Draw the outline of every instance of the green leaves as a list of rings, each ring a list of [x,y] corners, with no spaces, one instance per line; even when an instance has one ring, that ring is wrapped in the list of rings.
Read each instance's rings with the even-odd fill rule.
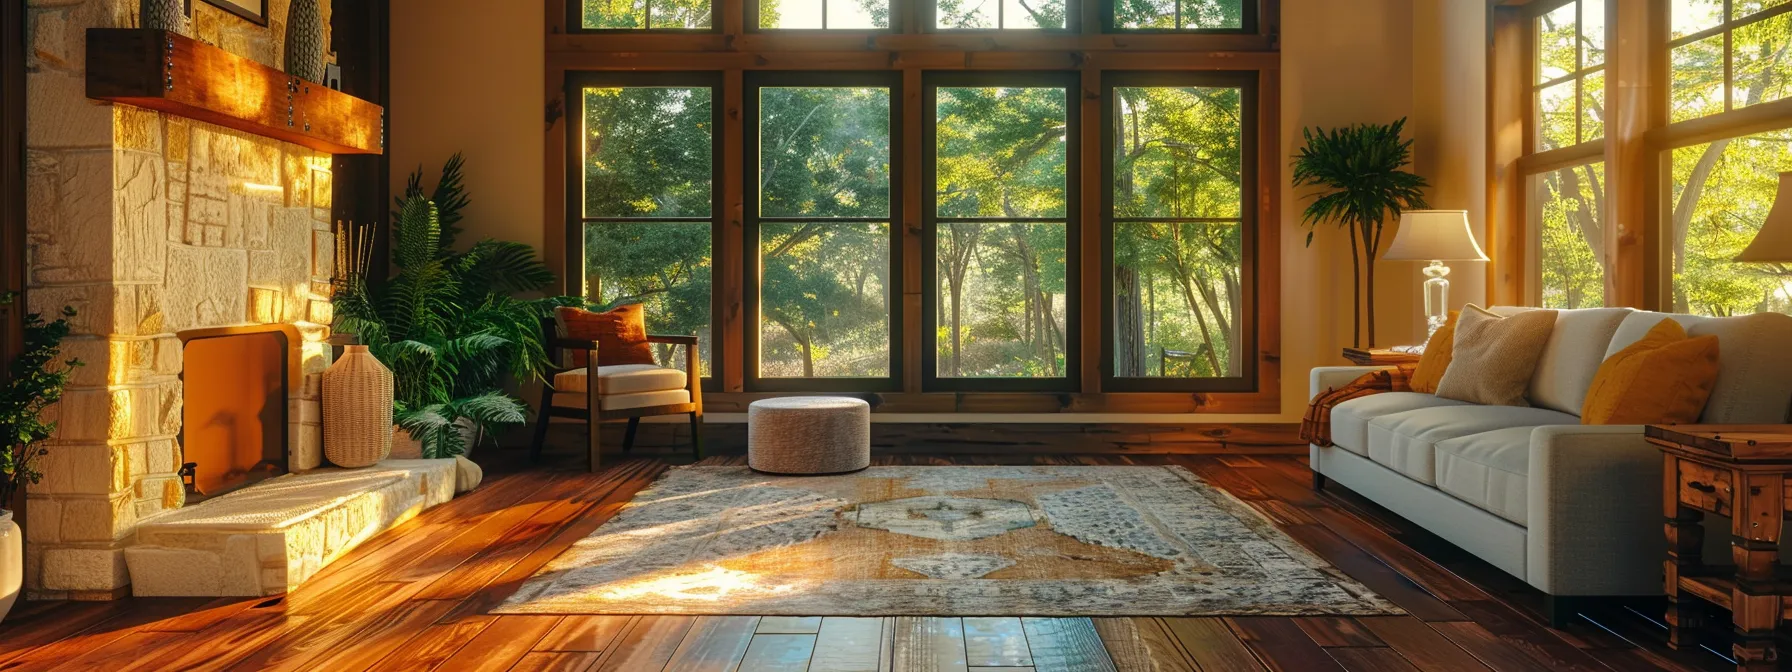
[[[1302,130],[1305,143],[1295,161],[1293,178],[1296,187],[1317,187],[1322,190],[1318,198],[1303,211],[1302,224],[1311,228],[1326,222],[1333,222],[1341,228],[1348,227],[1367,241],[1378,236],[1382,223],[1408,209],[1422,209],[1428,206],[1421,190],[1429,184],[1421,177],[1402,168],[1410,163],[1412,141],[1401,138],[1406,119],[1388,125],[1362,124],[1329,130],[1312,128]]]
[[[77,359],[59,360],[62,342],[72,330],[69,320],[77,314],[72,308],[64,307],[58,319],[46,323],[38,312],[25,315],[23,326],[22,352],[9,366],[9,376],[0,389],[0,505],[9,501],[21,485],[38,483],[41,476],[33,464],[47,452],[36,444],[53,437],[57,423],[42,421],[44,410],[59,401],[74,369],[84,364]],[[0,294],[0,305],[9,304],[16,300],[16,294]]]

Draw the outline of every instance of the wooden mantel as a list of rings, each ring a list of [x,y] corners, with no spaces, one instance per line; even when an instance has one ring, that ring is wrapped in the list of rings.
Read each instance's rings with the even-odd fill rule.
[[[331,154],[380,154],[384,152],[383,110],[379,105],[291,76],[281,71],[178,34],[160,30],[94,28],[87,32],[87,96],[93,99],[127,104],[214,124],[307,147]]]

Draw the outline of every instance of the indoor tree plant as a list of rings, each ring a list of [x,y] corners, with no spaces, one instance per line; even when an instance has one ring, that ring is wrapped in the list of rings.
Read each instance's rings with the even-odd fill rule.
[[[42,476],[34,464],[47,452],[39,444],[54,435],[56,423],[43,421],[43,411],[59,400],[74,368],[82,364],[78,359],[58,361],[62,341],[70,332],[69,318],[76,313],[65,307],[60,318],[47,324],[39,314],[26,314],[23,326],[22,351],[10,365],[6,380],[0,387],[0,619],[4,618],[17,598],[23,575],[22,539],[11,512],[3,508],[25,485],[37,483]],[[15,296],[0,296],[0,303],[11,303]]]
[[[1358,124],[1338,129],[1303,129],[1305,144],[1294,161],[1294,186],[1319,188],[1314,201],[1304,210],[1301,225],[1309,229],[1305,243],[1310,246],[1314,238],[1313,228],[1328,221],[1347,231],[1351,244],[1353,268],[1353,345],[1361,346],[1365,311],[1369,316],[1366,339],[1372,348],[1375,342],[1374,307],[1375,260],[1380,248],[1385,221],[1398,218],[1404,210],[1429,208],[1421,190],[1429,186],[1424,178],[1404,169],[1411,161],[1412,141],[1402,138],[1405,117],[1391,124]]]

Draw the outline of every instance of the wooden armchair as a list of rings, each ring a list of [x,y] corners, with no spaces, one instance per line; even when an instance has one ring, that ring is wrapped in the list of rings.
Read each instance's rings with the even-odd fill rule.
[[[648,335],[648,342],[684,346],[687,366],[685,371],[649,364],[639,364],[596,367],[595,385],[586,367],[563,368],[563,350],[583,350],[586,354],[586,362],[597,363],[599,345],[596,341],[569,338],[561,335],[555,320],[542,320],[547,352],[551,364],[543,391],[531,448],[531,458],[539,460],[551,416],[586,420],[589,467],[594,472],[600,464],[600,422],[626,419],[628,423],[623,446],[624,452],[631,451],[641,417],[688,414],[691,427],[693,457],[701,459],[702,406],[699,371],[698,338],[693,336]]]

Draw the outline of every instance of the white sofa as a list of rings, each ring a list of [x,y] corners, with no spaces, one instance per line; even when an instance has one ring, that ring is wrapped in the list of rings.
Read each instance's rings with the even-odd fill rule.
[[[1419,393],[1381,393],[1338,404],[1331,414],[1333,446],[1309,448],[1316,489],[1331,480],[1393,511],[1548,594],[1552,621],[1566,619],[1577,597],[1660,595],[1663,590],[1662,456],[1642,438],[1642,426],[1586,426],[1577,415],[1603,358],[1637,341],[1663,318],[1681,321],[1691,336],[1716,335],[1720,342],[1720,375],[1700,421],[1707,424],[1785,423],[1792,408],[1792,317],[1776,314],[1708,318],[1611,308],[1561,311],[1528,390],[1529,408],[1481,406]],[[1376,367],[1321,367],[1310,372],[1313,394],[1344,385]],[[1727,559],[1728,534],[1707,534],[1709,560]]]

